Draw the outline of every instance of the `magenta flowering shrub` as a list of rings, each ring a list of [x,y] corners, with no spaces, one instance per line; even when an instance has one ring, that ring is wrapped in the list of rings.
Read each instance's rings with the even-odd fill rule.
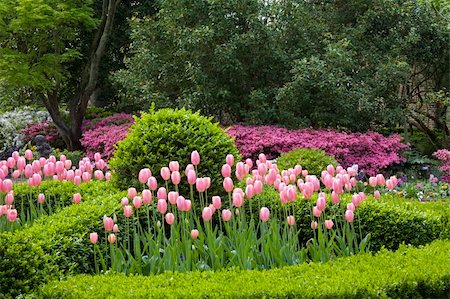
[[[333,155],[342,166],[347,167],[357,164],[361,171],[369,175],[374,175],[391,166],[405,161],[405,158],[401,156],[401,152],[410,147],[402,142],[401,136],[396,134],[386,137],[376,132],[357,133],[341,132],[330,129],[323,129],[319,130],[305,129],[289,130],[275,126],[250,126],[236,125],[231,127],[228,131],[229,136],[235,137],[235,142],[242,155],[246,158],[257,159],[257,155],[261,152],[265,153],[269,159],[277,158],[281,153],[290,151],[297,148],[311,148],[324,150],[329,155]]]
[[[53,122],[49,121],[43,121],[45,122],[34,123],[30,124],[24,129],[20,133],[24,135],[24,142],[33,141],[37,135],[43,135],[51,146],[55,148],[59,148],[64,147],[64,143],[63,139],[59,135],[57,129]]]
[[[445,181],[450,183],[450,151],[446,149],[442,149],[433,153],[433,156],[437,158],[440,162],[441,160],[442,166],[438,169],[443,172],[443,175],[442,175],[440,180]]]
[[[129,127],[133,124],[134,120],[131,114],[116,114],[98,121],[92,120],[88,120],[83,123],[83,135],[81,142],[86,151],[86,155],[90,158],[93,158],[95,153],[100,153],[103,159],[107,160],[112,156],[115,151],[115,144],[120,141],[123,140],[128,132]]]

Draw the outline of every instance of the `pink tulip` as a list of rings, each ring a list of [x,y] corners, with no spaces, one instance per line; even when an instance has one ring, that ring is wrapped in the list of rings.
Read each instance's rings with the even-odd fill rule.
[[[130,205],[125,205],[124,208],[124,215],[126,218],[130,218],[132,216],[133,212],[132,206]]]
[[[64,163],[60,161],[57,161],[55,165],[55,169],[57,174],[62,173],[65,168],[64,165]],[[34,168],[33,170],[35,170]]]
[[[360,196],[361,200],[366,200],[367,198],[366,194],[363,192],[359,192],[358,195]]]
[[[95,231],[94,233],[90,233],[90,242],[94,244],[96,244],[98,241],[98,235]]]
[[[245,191],[246,197],[250,199],[251,198],[255,195],[253,194],[255,194],[253,185],[249,184],[251,185],[247,185]]]
[[[17,161],[19,159],[20,155],[21,154],[17,151],[15,151],[12,153],[12,157]]]
[[[347,210],[355,211],[355,207],[356,208],[354,204],[352,203],[348,203],[347,206]]]
[[[146,204],[150,204],[152,200],[152,194],[150,190],[146,189],[145,188],[142,192],[142,198],[144,203]]]
[[[33,160],[33,154],[31,150],[26,150],[25,153],[25,155],[24,155],[26,159],[30,161]]]
[[[81,194],[79,193],[77,193],[73,195],[73,203],[75,204],[79,204],[81,201]]]
[[[237,191],[238,189],[242,191],[240,188],[236,188],[233,192],[232,197],[232,203],[235,207],[239,208],[243,205],[244,201],[244,200],[243,196],[241,192]]]
[[[213,213],[213,212],[210,207],[205,207],[202,212],[202,217],[203,221],[205,221],[206,222],[211,220]]]
[[[262,181],[258,180],[255,180],[254,184],[253,185],[255,194],[261,194],[263,189],[263,186]]]
[[[231,165],[226,164],[225,164],[222,166],[221,173],[224,178],[232,176],[231,175],[232,170],[230,166]]]
[[[226,157],[226,164],[230,166],[233,166],[235,161],[234,158],[234,156],[232,154],[228,154]]]
[[[191,210],[192,204],[191,200],[185,200],[184,207],[184,211],[188,212],[189,211]]]
[[[222,219],[226,222],[230,221],[232,214],[230,210],[229,209],[226,209],[222,210]]]
[[[103,172],[100,170],[96,170],[94,173],[94,177],[98,180],[103,180],[104,176]]]
[[[223,182],[223,186],[225,191],[227,192],[231,192],[233,189],[234,188],[232,179],[230,177],[226,177]]]
[[[268,221],[270,216],[270,212],[268,208],[266,207],[262,207],[260,211],[260,217],[261,221],[266,222]]]
[[[359,206],[361,202],[361,198],[359,194],[356,194],[352,195],[352,203],[356,206],[354,207],[358,207]]]
[[[128,205],[129,203],[129,201],[127,197],[123,197],[121,200],[121,205],[124,206]]]
[[[72,167],[72,161],[70,160],[65,160],[64,163],[64,167],[67,171],[68,170]]]
[[[82,178],[84,182],[87,182],[91,181],[92,177],[91,173],[87,172],[85,172],[82,174]]]
[[[333,221],[331,220],[325,220],[325,227],[330,230],[334,225]]]
[[[115,234],[109,234],[108,237],[108,241],[110,244],[114,244],[116,242],[116,238]]]
[[[354,220],[354,211],[352,210],[347,210],[345,213],[345,218],[347,222],[353,222]]]
[[[12,157],[9,157],[7,160],[6,165],[7,167],[12,169],[12,167],[13,169],[16,163],[16,160]]]
[[[165,215],[165,219],[168,224],[171,225],[173,224],[175,219],[174,214],[170,213],[168,213]]]
[[[264,153],[260,153],[258,157],[259,161],[262,163],[266,163],[267,159],[266,161],[266,157]]]
[[[192,231],[191,229],[191,237],[193,240],[197,239],[199,235],[199,231],[197,229],[193,229]]]
[[[17,216],[18,214],[16,209],[10,209],[8,210],[7,211],[7,219],[9,222],[13,222],[17,220]]]
[[[103,221],[105,231],[112,231],[114,224],[113,218],[104,216]]]
[[[38,202],[39,204],[43,204],[45,201],[45,195],[41,193],[41,194],[38,195]]]
[[[129,199],[135,199],[133,198],[137,196],[137,192],[136,188],[132,187],[130,187],[127,192],[127,195]]]
[[[133,206],[136,208],[134,209],[138,209],[141,208],[142,204],[142,198],[139,196],[135,196],[133,200]]]
[[[112,177],[111,173],[110,172],[106,172],[105,175],[106,182],[107,181],[111,181]]]
[[[332,198],[332,203],[334,204],[338,204],[340,201],[339,195],[334,191],[333,191],[331,196]]]
[[[14,170],[12,174],[12,176],[14,179],[18,179],[19,178],[21,174],[20,170]]]
[[[76,185],[80,185],[81,184],[81,180],[82,181],[80,176],[75,176],[74,179],[74,184]]]
[[[195,172],[195,169],[193,165],[192,164],[188,164],[186,167],[184,172],[187,178],[188,173],[190,170],[194,170]]]
[[[385,184],[385,179],[383,175],[381,174],[377,174],[376,178],[377,180],[377,184],[381,186],[384,186]]]
[[[195,171],[193,170],[189,170],[187,176],[188,182],[191,186],[192,185],[196,184],[197,179],[197,175]]]
[[[96,162],[100,160],[101,158],[101,154],[97,152],[97,153],[94,154],[94,159]]]
[[[167,212],[167,203],[165,199],[159,199],[157,204],[157,208],[159,213],[164,214]]]
[[[114,224],[112,232],[113,230],[114,233],[118,233],[119,232],[119,228],[117,224]]]
[[[149,168],[144,168],[139,171],[138,179],[141,184],[146,184],[151,175],[151,172]]]
[[[389,179],[385,181],[386,185],[386,186],[388,190],[391,190],[395,188],[394,183],[393,184],[392,180]]]
[[[179,171],[179,162],[177,161],[172,161],[170,162],[169,163],[169,168],[171,172]]]
[[[370,177],[369,180],[369,185],[374,188],[377,186],[377,181],[378,183],[377,177]]]
[[[204,192],[206,189],[206,183],[204,179],[202,178],[197,178],[196,183],[196,190],[199,192]]]
[[[24,172],[26,178],[30,178],[31,177],[33,173],[33,169],[31,165],[29,164],[28,163],[25,167]]]
[[[179,171],[174,171],[173,173],[172,171],[171,177],[172,183],[175,185],[179,185],[181,181],[181,176]]]
[[[327,172],[331,175],[333,176],[335,171],[335,170],[334,166],[330,164],[330,165],[327,166]]]
[[[288,225],[293,226],[295,224],[295,220],[294,216],[291,215],[287,217],[287,221]]]
[[[198,152],[197,151],[193,151],[191,154],[191,162],[194,166],[200,164],[200,156]]]
[[[318,228],[318,224],[317,221],[312,221],[310,226],[312,227],[310,228],[314,230]]]
[[[212,199],[212,203],[215,209],[220,209],[222,205],[221,203],[221,199],[220,196],[213,196]]]
[[[168,199],[170,203],[170,204],[175,205],[178,197],[179,197],[179,193],[178,192],[170,191],[168,194]]]
[[[211,178],[209,177],[204,177],[203,179],[204,179],[206,191],[207,190],[210,188],[211,184]]]
[[[176,200],[176,204],[179,211],[183,211],[187,210],[185,209],[186,207],[185,208],[186,201],[184,197],[182,196],[178,196]]]
[[[167,193],[166,188],[162,187],[160,187],[157,192],[157,197],[158,199],[162,199],[167,200]]]
[[[379,199],[381,196],[380,192],[377,190],[375,191],[374,192],[374,197],[375,199]]]
[[[167,167],[162,167],[160,171],[161,177],[164,179],[162,180],[166,180],[166,181],[170,179],[170,169]]]
[[[325,210],[326,206],[326,198],[319,196],[316,203],[317,208],[321,211],[321,212]]]
[[[5,197],[5,204],[9,206],[11,206],[14,202],[14,193],[15,192],[11,191],[7,193]]]
[[[148,187],[153,191],[157,190],[157,181],[155,177],[151,176],[148,180],[147,183]]]
[[[313,213],[314,217],[318,218],[319,217],[320,217],[322,211],[318,208],[315,206],[313,208]]]

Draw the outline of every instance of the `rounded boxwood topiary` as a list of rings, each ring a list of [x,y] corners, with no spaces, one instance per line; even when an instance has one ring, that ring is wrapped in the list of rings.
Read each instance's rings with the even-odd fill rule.
[[[286,153],[281,154],[277,161],[277,165],[280,170],[285,169],[293,168],[297,165],[301,165],[303,169],[307,169],[309,174],[320,175],[322,171],[327,169],[325,168],[329,165],[337,166],[338,164],[333,156],[329,156],[322,150],[304,148],[300,148]]]
[[[226,154],[233,154],[237,161],[241,159],[233,140],[216,124],[212,122],[212,118],[199,115],[200,114],[184,109],[162,109],[155,112],[143,113],[140,118],[136,117],[135,122],[125,139],[118,143],[114,157],[108,162],[113,173],[114,181],[121,190],[132,186],[137,187],[143,186],[138,182],[138,174],[141,168],[149,167],[157,179],[159,185],[163,186],[163,181],[160,175],[160,169],[168,165],[170,161],[179,161],[182,181],[179,187],[181,195],[189,197],[189,187],[184,172],[185,167],[190,163],[190,156],[192,151],[197,150],[202,158],[198,168],[198,176],[211,176],[211,187],[208,193],[214,195],[222,192],[221,166],[225,163]]]

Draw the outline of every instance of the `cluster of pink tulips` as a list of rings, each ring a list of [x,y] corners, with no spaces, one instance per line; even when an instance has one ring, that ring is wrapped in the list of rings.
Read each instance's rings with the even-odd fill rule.
[[[109,261],[113,270],[129,273],[158,273],[166,270],[187,271],[195,269],[217,269],[236,266],[244,269],[269,268],[300,263],[306,260],[325,261],[338,255],[349,255],[368,250],[368,238],[356,233],[353,225],[359,206],[367,197],[364,192],[357,192],[356,169],[329,166],[321,174],[320,179],[298,165],[290,169],[280,171],[275,163],[268,161],[264,154],[260,154],[255,166],[251,159],[236,164],[233,155],[228,155],[222,168],[223,186],[227,199],[223,200],[218,194],[208,195],[208,191],[212,183],[210,177],[199,177],[196,167],[201,161],[198,151],[191,153],[191,162],[181,173],[179,162],[173,161],[159,171],[164,182],[158,182],[149,168],[142,169],[137,176],[144,189],[139,192],[134,188],[128,188],[128,196],[122,199],[123,215],[103,218],[105,237],[104,242],[110,244],[110,252],[106,259],[98,247],[99,237],[97,233],[90,233],[90,241],[95,244],[95,253],[99,255],[104,272]],[[301,201],[309,202],[314,193],[318,194],[316,202],[311,208],[311,227],[315,236],[305,246],[299,243],[299,231],[296,227],[295,208]],[[382,195],[375,187],[394,189],[398,180],[393,176],[387,180],[380,174],[368,181],[377,199]],[[271,202],[258,199],[264,188],[273,188],[278,192],[280,208],[271,211],[268,207]],[[182,179],[182,173],[191,187],[188,195],[179,193],[178,186]],[[341,197],[346,192],[353,192],[349,203],[341,203]],[[123,216],[124,222],[118,221]]]
[[[48,179],[63,181],[70,181],[77,185],[90,181],[94,178],[97,180],[111,180],[111,174],[107,171],[107,165],[105,161],[101,159],[100,153],[95,154],[95,161],[92,161],[88,158],[83,158],[79,163],[78,167],[72,166],[72,161],[61,155],[58,160],[54,155],[47,158],[34,159],[32,150],[26,150],[23,156],[16,152],[6,160],[0,161],[0,230],[11,230],[20,226],[20,223],[32,223],[34,219],[44,213],[48,214],[52,213],[52,208],[49,201],[48,210],[44,209],[46,198],[45,194],[40,193],[37,198],[31,198],[31,192],[28,200],[28,205],[25,209],[23,199],[20,203],[20,216],[15,206],[13,186],[15,182],[27,181],[30,188],[39,188],[43,180]],[[73,203],[77,204],[81,202],[81,195],[77,193],[73,195]],[[62,201],[60,206],[65,206]]]

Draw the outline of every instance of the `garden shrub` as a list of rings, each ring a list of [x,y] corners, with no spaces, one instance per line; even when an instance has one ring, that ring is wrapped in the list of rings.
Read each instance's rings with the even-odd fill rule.
[[[14,297],[20,294],[27,293],[46,282],[59,277],[80,273],[91,273],[93,268],[93,248],[88,239],[88,233],[94,231],[101,231],[103,214],[110,215],[120,204],[120,198],[125,195],[110,187],[108,183],[101,183],[97,182],[90,185],[79,185],[89,189],[84,192],[85,196],[80,204],[68,206],[56,214],[42,217],[36,220],[32,226],[13,233],[9,232],[0,234],[0,285],[1,293],[5,298]]]
[[[159,182],[163,181],[160,175],[160,168],[168,165],[169,161],[179,161],[180,167],[180,172],[184,177],[184,169],[190,162],[191,151],[197,150],[202,158],[198,168],[198,176],[211,176],[211,187],[208,194],[217,194],[223,190],[222,186],[221,167],[225,162],[226,154],[233,154],[238,162],[240,155],[232,140],[227,135],[216,123],[212,123],[212,119],[192,112],[183,108],[178,110],[168,109],[162,109],[156,112],[143,113],[141,118],[136,118],[135,124],[130,128],[130,132],[124,140],[118,143],[117,150],[109,165],[114,174],[113,177],[117,185],[123,189],[133,186],[137,187],[142,185],[137,181],[139,170],[148,166]],[[183,179],[180,188],[180,195],[189,196],[189,190],[187,180]]]
[[[28,126],[20,132],[24,135],[24,142],[34,142],[34,140],[37,135],[41,135],[45,136],[47,142],[54,148],[65,148],[65,144],[63,140],[60,136],[55,125],[52,121],[46,121],[42,122],[34,123],[28,125]]]
[[[33,108],[25,107],[23,108],[17,108],[12,111],[4,113],[0,115],[0,153],[7,151],[9,147],[16,145],[20,147],[22,144],[21,131],[28,125],[33,123],[45,121],[50,119],[48,112],[39,110]]]
[[[265,153],[269,159],[277,158],[282,153],[291,151],[298,148],[311,148],[324,150],[326,154],[334,157],[338,163],[345,167],[351,167],[354,163],[358,165],[360,170],[369,175],[374,175],[396,164],[406,161],[401,155],[402,151],[408,148],[408,145],[402,143],[401,136],[396,134],[387,137],[375,132],[357,133],[341,132],[334,130],[328,130],[324,129],[318,130],[305,129],[291,130],[275,126],[247,126],[237,125],[230,128],[227,132],[230,136],[235,137],[235,143],[244,158],[251,158],[255,160],[260,152]]]
[[[80,161],[85,157],[85,153],[83,151],[75,150],[77,151],[72,151],[65,149],[63,150],[59,149],[55,149],[52,151],[52,155],[53,155],[56,157],[60,157],[61,155],[65,155],[67,159],[72,161],[72,165],[78,167]]]
[[[441,180],[450,183],[450,151],[446,149],[442,149],[433,153],[433,156],[437,158],[442,164],[439,169],[442,173]]]
[[[81,142],[86,151],[86,155],[90,158],[93,159],[95,153],[99,152],[104,160],[109,160],[115,152],[115,145],[120,141],[124,139],[128,132],[129,127],[133,124],[134,120],[131,114],[116,114],[100,120],[86,120],[83,125],[83,135]]]
[[[368,197],[357,210],[354,225],[357,233],[361,227],[361,233],[363,238],[370,233],[370,250],[376,252],[383,246],[388,249],[395,250],[403,243],[415,246],[424,245],[431,242],[436,239],[443,238],[450,239],[450,206],[444,202],[423,203],[416,201],[410,201],[390,195],[385,195],[380,200],[376,200],[372,197]],[[311,210],[317,199],[317,195],[313,195],[309,200],[299,199],[293,203],[295,208],[295,217],[299,234],[300,242],[305,245],[309,239],[313,238],[313,232],[310,227],[311,220]],[[271,187],[266,186],[263,193],[256,195],[252,200],[260,200],[274,213],[284,213],[284,206],[281,205],[279,198],[279,193]],[[341,208],[345,210],[347,202],[350,202],[350,194],[340,198],[342,203]],[[333,218],[327,207],[326,213],[329,217]],[[330,207],[331,203],[329,200],[328,204]]]
[[[77,186],[73,182],[48,180],[44,180],[39,187],[34,187],[30,188],[26,182],[13,184],[15,207],[20,215],[22,204],[22,201],[25,210],[29,209],[29,201],[37,202],[38,194],[43,193],[45,196],[45,206],[50,202],[52,209],[60,209],[61,207],[56,207],[56,201],[67,206],[72,204],[73,200],[73,194],[80,193],[83,199],[88,199],[97,196],[108,190],[114,190],[111,183],[103,181],[90,181]]]
[[[84,275],[75,276],[63,281],[55,281],[40,288],[35,294],[40,298],[83,298],[87,296],[91,298],[243,298],[439,298],[445,298],[450,293],[450,241],[435,241],[434,243],[421,248],[402,246],[395,252],[383,250],[374,256],[367,254],[338,259],[324,264],[316,263],[305,264],[264,271],[225,270],[216,272],[167,273],[151,277],[139,276],[126,276],[122,274],[112,274],[92,276]]]
[[[282,153],[277,160],[277,165],[280,170],[285,169],[294,168],[297,164],[302,166],[302,168],[308,170],[308,173],[320,176],[321,172],[322,171],[327,168],[328,165],[332,165],[337,166],[338,164],[334,158],[334,157],[326,155],[326,154],[323,150],[307,149],[303,148],[301,149],[296,149],[292,151],[286,153]]]

